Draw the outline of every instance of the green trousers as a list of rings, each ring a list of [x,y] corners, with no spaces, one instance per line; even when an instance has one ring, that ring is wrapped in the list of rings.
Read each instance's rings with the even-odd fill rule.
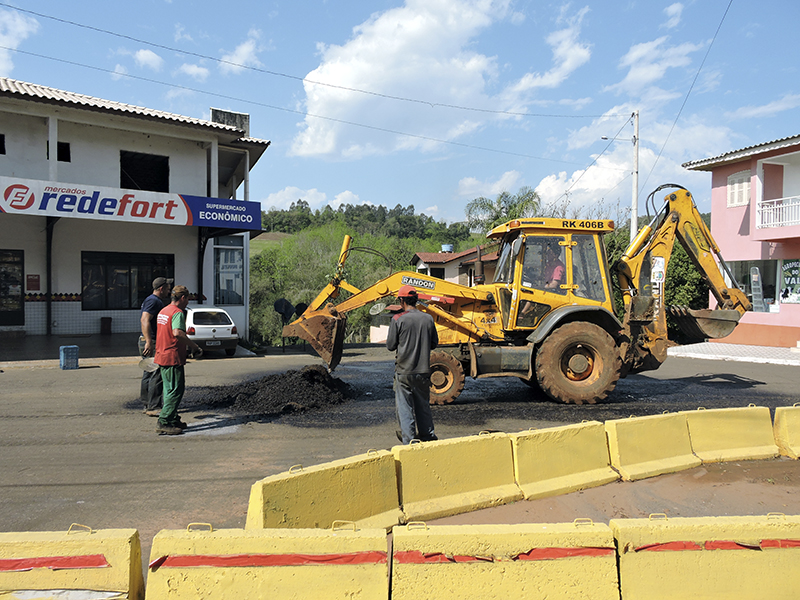
[[[185,390],[185,381],[184,366],[161,366],[160,370],[163,383],[163,406],[158,420],[160,425],[167,426],[176,426],[180,419],[178,415],[178,409]]]

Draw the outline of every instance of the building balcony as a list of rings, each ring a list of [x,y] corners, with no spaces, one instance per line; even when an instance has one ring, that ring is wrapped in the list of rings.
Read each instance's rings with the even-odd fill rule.
[[[800,238],[800,196],[791,196],[782,198],[757,201],[755,220],[755,226],[756,230],[754,238],[761,241],[777,241],[795,238]]]

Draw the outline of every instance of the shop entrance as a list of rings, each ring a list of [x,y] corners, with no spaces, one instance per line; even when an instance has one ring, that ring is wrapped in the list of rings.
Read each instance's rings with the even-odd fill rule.
[[[0,250],[0,326],[25,325],[24,300],[24,252],[20,250]]]

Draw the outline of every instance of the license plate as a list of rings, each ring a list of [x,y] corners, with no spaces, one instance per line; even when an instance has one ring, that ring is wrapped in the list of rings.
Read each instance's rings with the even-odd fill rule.
[[[208,346],[218,346],[222,343],[219,341],[215,341],[211,340],[213,341],[207,341],[206,344]]]

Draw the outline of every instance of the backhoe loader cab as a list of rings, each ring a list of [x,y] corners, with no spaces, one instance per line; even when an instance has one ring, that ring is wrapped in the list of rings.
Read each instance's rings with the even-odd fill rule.
[[[501,240],[498,262],[492,287],[500,309],[504,332],[509,332],[511,338],[527,337],[553,310],[566,305],[580,305],[613,312],[610,279],[602,235],[613,230],[614,222],[606,220],[530,219],[519,219],[504,224],[490,231],[487,237]]]
[[[418,290],[418,308],[434,316],[440,345],[431,355],[431,403],[451,403],[463,390],[466,374],[474,378],[516,376],[559,402],[583,404],[605,399],[621,377],[629,373],[655,369],[666,359],[668,343],[665,312],[669,311],[695,340],[728,335],[751,304],[736,284],[726,285],[721,269],[734,281],[686,189],[671,184],[657,188],[650,196],[667,186],[679,190],[664,197],[664,204],[650,224],[642,229],[614,266],[626,310],[621,322],[614,313],[610,272],[602,236],[614,229],[614,221],[546,218],[516,219],[492,229],[487,237],[500,243],[499,257],[493,282],[468,287],[416,272],[397,272],[361,291],[345,281],[344,264],[351,252],[349,235],[345,237],[334,277],[298,319],[284,327],[283,336],[305,338],[332,370],[341,360],[347,312],[383,298],[395,296],[402,285],[412,285]],[[677,238],[707,282],[719,305],[714,310],[663,306],[665,277],[673,245]],[[475,272],[483,273],[480,263]]]

